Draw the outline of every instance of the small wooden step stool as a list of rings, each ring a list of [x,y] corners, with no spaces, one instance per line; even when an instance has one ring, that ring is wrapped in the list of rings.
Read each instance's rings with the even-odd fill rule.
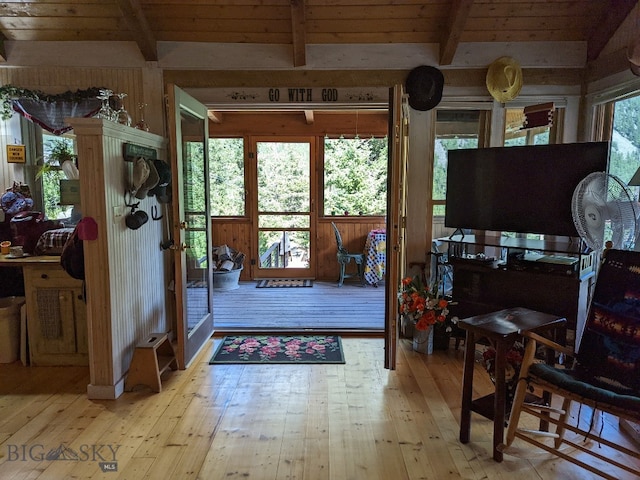
[[[135,349],[129,371],[125,383],[125,391],[131,391],[138,385],[142,385],[149,386],[153,391],[157,393],[161,391],[161,376],[164,371],[169,368],[173,370],[177,369],[177,364],[174,351],[166,333],[151,333],[146,339],[138,344]]]

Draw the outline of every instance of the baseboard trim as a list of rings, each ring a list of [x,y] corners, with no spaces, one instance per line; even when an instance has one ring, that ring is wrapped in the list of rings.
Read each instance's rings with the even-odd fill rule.
[[[124,390],[124,377],[114,385],[97,385],[89,384],[87,388],[88,399],[105,400],[114,400],[123,394]]]

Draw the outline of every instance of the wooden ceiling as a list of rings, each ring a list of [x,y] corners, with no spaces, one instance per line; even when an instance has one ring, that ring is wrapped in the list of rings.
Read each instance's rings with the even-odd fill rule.
[[[636,4],[637,0],[297,0],[16,0],[0,2],[0,39],[15,41],[134,41],[147,61],[158,61],[158,42],[181,42],[279,44],[292,45],[292,66],[306,65],[305,51],[308,44],[364,44],[427,43],[439,45],[440,65],[450,65],[460,42],[587,42],[587,60],[595,60],[625,18]]]

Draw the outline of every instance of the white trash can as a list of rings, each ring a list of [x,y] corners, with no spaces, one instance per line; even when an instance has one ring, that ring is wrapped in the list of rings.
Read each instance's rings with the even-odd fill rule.
[[[11,363],[17,361],[20,357],[20,324],[21,320],[20,311],[21,307],[25,302],[25,298],[17,296],[0,298],[0,363]]]

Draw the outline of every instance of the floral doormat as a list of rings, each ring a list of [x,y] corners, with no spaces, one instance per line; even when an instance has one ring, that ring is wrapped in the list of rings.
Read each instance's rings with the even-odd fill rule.
[[[294,336],[254,335],[252,336],[227,336],[220,342],[209,364],[271,363],[320,364],[326,363],[333,364],[341,364],[345,363],[340,336]]]
[[[313,287],[313,281],[309,279],[264,279],[266,280],[261,280],[257,283],[256,288],[286,287]]]

